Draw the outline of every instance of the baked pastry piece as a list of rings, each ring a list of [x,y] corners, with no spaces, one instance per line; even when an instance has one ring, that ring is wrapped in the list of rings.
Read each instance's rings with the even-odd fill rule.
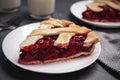
[[[20,45],[20,53],[21,51],[18,62],[22,64],[40,64],[54,62],[64,60],[66,60],[81,56],[81,55],[85,55],[85,56],[89,55],[93,52],[94,48],[94,45],[99,41],[97,36],[89,29],[83,26],[79,26],[70,21],[64,20],[62,20],[51,18],[48,20],[42,21],[39,28],[32,31],[27,37]]]
[[[85,19],[98,22],[120,22],[120,2],[116,0],[94,0],[93,2],[89,3],[86,5],[87,9],[87,10],[82,13],[84,19]]]

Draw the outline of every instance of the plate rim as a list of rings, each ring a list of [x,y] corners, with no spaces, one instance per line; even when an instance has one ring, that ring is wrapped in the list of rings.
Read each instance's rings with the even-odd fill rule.
[[[100,54],[101,50],[101,45],[99,41],[97,44],[99,47],[99,52],[97,53],[97,57],[93,60],[92,61],[92,62],[87,65],[86,65],[81,68],[77,68],[72,70],[60,72],[45,72],[47,71],[43,72],[44,71],[31,70],[27,68],[26,69],[23,65],[22,67],[22,64],[19,64],[19,65],[15,63],[15,62],[10,59],[9,58],[6,54],[4,50],[4,45],[5,41],[10,34],[14,32],[14,31],[19,29],[22,28],[26,27],[33,24],[38,24],[38,22],[35,23],[27,24],[15,29],[16,30],[14,30],[7,34],[5,38],[3,39],[2,46],[3,53],[8,60],[12,63],[18,67],[19,67],[26,70],[40,73],[45,73],[49,74],[47,73],[52,74],[60,74],[73,72],[84,69],[85,68],[89,66],[95,62],[98,58]]]
[[[92,2],[92,0],[87,0],[89,1],[78,1],[74,3],[70,6],[70,12],[78,19],[86,23],[91,25],[95,25],[95,27],[104,28],[120,28],[120,22],[116,22],[118,24],[115,24],[115,22],[97,22],[87,20],[77,16],[74,12],[73,9],[74,6],[81,3],[81,2],[85,2],[83,3],[87,2],[85,3]],[[82,16],[81,12],[80,15]],[[84,5],[85,7],[85,4]]]

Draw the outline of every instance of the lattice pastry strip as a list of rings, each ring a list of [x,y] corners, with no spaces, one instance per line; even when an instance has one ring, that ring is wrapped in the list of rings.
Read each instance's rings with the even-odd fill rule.
[[[61,28],[47,29],[37,29],[32,32],[29,36],[29,37],[32,36],[39,35],[48,36],[57,35],[63,32],[72,32],[78,34],[86,34],[90,32],[91,30],[85,27],[81,27],[75,26],[77,27],[67,27]]]
[[[57,39],[54,43],[55,46],[61,46],[61,44],[63,48],[64,46],[64,48],[68,46],[69,44],[70,39],[75,35],[75,33],[63,32],[62,34],[61,32]]]

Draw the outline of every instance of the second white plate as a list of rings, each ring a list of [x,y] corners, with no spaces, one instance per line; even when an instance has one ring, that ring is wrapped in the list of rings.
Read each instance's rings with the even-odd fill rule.
[[[86,4],[91,2],[93,1],[79,1],[75,3],[71,6],[70,10],[73,15],[82,21],[83,21],[90,24],[95,25],[97,27],[110,28],[116,28],[120,27],[120,22],[95,22],[83,19],[82,17],[82,13],[87,9],[86,6]]]

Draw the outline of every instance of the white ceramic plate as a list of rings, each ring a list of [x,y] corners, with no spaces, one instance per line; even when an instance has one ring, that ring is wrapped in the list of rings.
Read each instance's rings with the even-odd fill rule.
[[[46,64],[30,65],[23,65],[18,63],[19,53],[20,55],[19,50],[19,45],[26,37],[33,29],[37,28],[40,24],[38,23],[32,23],[34,24],[29,24],[18,28],[9,33],[5,38],[2,45],[2,48],[5,55],[8,59],[9,60],[16,65],[27,70],[34,71],[34,72],[49,73],[66,73],[76,71],[84,68],[88,66],[94,62],[95,62],[98,57],[100,54],[101,48],[100,43],[97,43],[95,47],[96,47],[92,55],[86,57],[82,57],[78,58],[65,61],[63,61],[52,63]]]
[[[71,8],[70,9],[72,14],[79,19],[83,21],[92,25],[94,25],[98,27],[111,28],[116,28],[120,27],[120,22],[96,22],[90,21],[83,19],[82,18],[82,14],[86,9],[86,4],[91,2],[93,1],[79,1],[75,3],[71,6]]]

